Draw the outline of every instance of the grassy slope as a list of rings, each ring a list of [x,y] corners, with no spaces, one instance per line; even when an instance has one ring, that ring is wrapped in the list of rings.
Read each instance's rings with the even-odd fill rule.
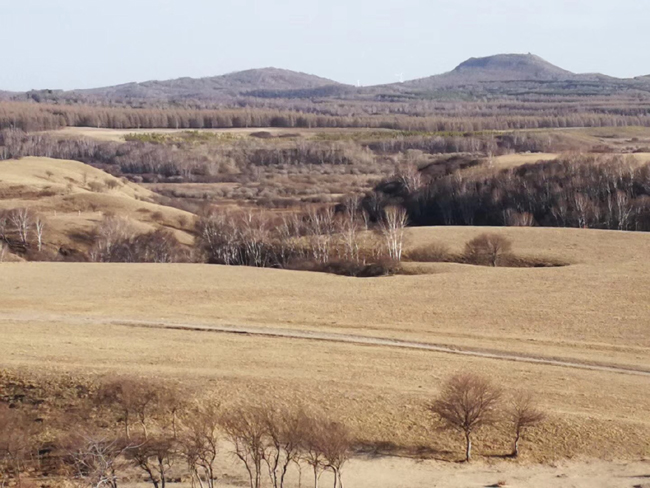
[[[309,273],[197,265],[3,264],[0,285],[2,299],[0,365],[82,372],[115,370],[179,377],[222,391],[225,399],[269,397],[318,402],[357,425],[368,442],[389,439],[403,446],[431,445],[442,453],[456,445],[454,439],[434,432],[422,405],[436,393],[442,379],[460,368],[486,372],[508,385],[538,391],[552,416],[551,422],[534,436],[537,443],[528,456],[537,460],[580,455],[607,458],[631,458],[650,455],[650,389],[644,377],[378,347],[179,331],[135,328],[115,323],[121,319],[160,322],[248,324],[324,330],[424,340],[434,342],[649,368],[650,264],[646,261],[650,238],[647,234],[559,229],[498,229],[513,238],[519,254],[558,257],[576,263],[570,267],[549,269],[489,269],[446,264],[432,265],[435,274],[364,280]],[[457,247],[483,229],[465,228],[413,229],[409,237],[412,245],[438,240]],[[501,452],[507,446],[505,438],[479,443],[481,453]]]
[[[84,237],[102,218],[105,213],[112,213],[129,218],[136,229],[146,231],[162,226],[174,231],[181,242],[192,243],[192,236],[182,228],[192,223],[192,214],[155,203],[155,194],[140,186],[114,177],[100,170],[76,161],[57,160],[46,158],[26,158],[19,160],[0,161],[0,209],[29,207],[44,215],[47,220],[45,240],[53,249],[63,245],[78,247],[85,247]],[[105,185],[101,192],[91,191],[92,184]],[[112,190],[108,188],[107,183],[115,186]]]

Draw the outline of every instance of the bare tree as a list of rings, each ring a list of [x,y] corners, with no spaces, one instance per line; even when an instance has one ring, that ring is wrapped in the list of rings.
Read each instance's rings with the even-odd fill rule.
[[[265,444],[266,426],[264,413],[259,407],[244,406],[234,410],[222,418],[222,426],[226,437],[233,446],[235,456],[242,461],[249,476],[250,488],[260,488],[261,484],[262,463],[265,457]]]
[[[13,476],[20,487],[21,483],[21,476],[24,472],[28,461],[36,450],[37,443],[36,434],[36,427],[32,419],[23,412],[17,409],[12,409],[0,403],[0,474],[3,478],[9,476]]]
[[[401,184],[407,193],[412,193],[422,188],[424,184],[421,173],[415,164],[403,164],[396,173],[396,178]],[[407,150],[407,156],[410,159],[417,159],[417,157],[422,155],[417,155],[412,152],[410,154]]]
[[[538,406],[533,395],[527,392],[517,391],[510,397],[507,409],[507,419],[512,426],[514,433],[512,457],[519,457],[519,443],[526,430],[541,423],[546,419],[546,415]]]
[[[103,434],[83,433],[74,436],[68,448],[68,455],[74,468],[76,478],[84,481],[86,485],[96,488],[107,486],[111,488],[117,488],[119,479],[118,472],[123,466],[123,456],[129,447],[121,439],[109,437]]]
[[[334,231],[334,210],[330,207],[320,209],[314,208],[310,208],[306,218],[306,228],[308,236],[308,240],[313,260],[319,263],[328,263],[330,258],[332,239]]]
[[[325,453],[326,423],[319,418],[309,416],[305,424],[302,459],[312,468],[314,479],[314,488],[318,488],[320,476],[328,466],[328,461]]]
[[[33,214],[28,208],[17,208],[9,211],[9,219],[13,226],[13,228],[17,235],[21,243],[26,247],[29,243],[29,231],[32,225],[33,218]]]
[[[181,437],[181,448],[193,477],[198,481],[199,485],[203,488],[203,479],[207,484],[208,488],[214,488],[217,479],[216,466],[216,459],[219,452],[219,445],[221,434],[221,414],[218,407],[212,404],[207,404],[191,411],[185,423],[185,428]]]
[[[159,403],[162,385],[126,377],[116,377],[104,381],[100,386],[94,399],[99,405],[111,407],[119,414],[118,419],[124,426],[126,440],[130,440],[133,424],[140,424],[144,438],[148,437],[148,424],[154,414],[159,407]]]
[[[146,473],[154,488],[165,488],[171,466],[172,466],[176,452],[176,443],[174,439],[169,436],[162,434],[145,438],[143,437],[135,440],[134,446],[125,451],[126,458],[133,463],[133,465]]]
[[[499,406],[501,397],[501,390],[489,380],[481,376],[473,374],[460,374],[452,377],[445,383],[437,400],[430,406],[430,410],[444,423],[446,427],[463,433],[466,440],[465,459],[468,463],[471,459],[472,436],[480,429],[497,421],[497,410]]]
[[[104,217],[98,226],[95,232],[95,241],[90,251],[90,257],[92,261],[101,262],[109,262],[114,260],[113,257],[119,250],[120,244],[134,236],[134,231],[128,220],[124,218],[109,215]]]
[[[36,216],[34,225],[35,227],[37,239],[37,248],[40,253],[42,251],[43,243],[43,234],[45,227],[45,221],[41,215]]]
[[[401,207],[387,207],[384,212],[384,217],[379,226],[380,233],[383,237],[389,258],[397,262],[401,261],[404,243],[405,229],[408,222],[408,217],[406,211]]]
[[[322,439],[322,448],[328,469],[332,470],[334,478],[334,488],[343,488],[342,475],[342,471],[343,467],[350,457],[352,444],[351,437],[349,430],[345,425],[335,422],[328,422],[323,431],[324,435]]]
[[[0,210],[0,240],[7,242],[8,240],[8,230],[10,221],[9,220],[9,215],[7,211]]]
[[[270,478],[274,488],[283,488],[287,472],[290,465],[298,462],[301,451],[307,418],[302,410],[290,409],[284,406],[278,407],[265,407],[263,412],[266,431],[264,439],[264,460],[268,468]]]
[[[489,265],[494,267],[498,266],[505,256],[510,254],[512,247],[512,242],[505,237],[498,234],[490,233],[483,233],[466,243],[464,256],[467,261],[473,264]]]
[[[358,262],[360,253],[359,232],[362,225],[358,213],[359,202],[358,197],[354,197],[347,200],[344,211],[337,222],[337,230],[343,245],[343,259],[351,261]]]

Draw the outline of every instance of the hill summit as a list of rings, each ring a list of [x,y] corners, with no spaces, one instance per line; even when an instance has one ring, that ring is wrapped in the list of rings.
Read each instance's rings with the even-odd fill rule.
[[[572,79],[577,75],[558,67],[533,54],[500,54],[492,56],[479,58],[471,58],[457,66],[449,75],[461,76],[482,81],[540,80],[555,80]]]

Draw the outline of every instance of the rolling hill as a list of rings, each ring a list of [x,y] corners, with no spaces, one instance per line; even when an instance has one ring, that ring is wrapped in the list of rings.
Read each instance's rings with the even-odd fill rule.
[[[84,90],[76,90],[72,93],[85,96],[105,98],[166,99],[218,99],[241,96],[245,96],[247,92],[258,90],[273,91],[292,91],[309,90],[340,85],[337,82],[316,76],[288,70],[273,68],[264,68],[231,73],[219,76],[202,78],[184,78],[162,81],[149,81],[141,83],[130,83],[116,86]]]
[[[12,98],[19,99],[27,97],[39,101],[105,102],[201,100],[207,102],[232,102],[243,98],[330,99],[353,100],[384,99],[405,94],[410,96],[429,95],[433,92],[455,93],[462,92],[480,93],[485,92],[508,96],[531,93],[566,95],[585,95],[612,94],[636,90],[646,92],[650,91],[650,76],[642,76],[631,79],[620,79],[597,73],[576,74],[554,65],[538,56],[531,54],[500,54],[492,56],[467,59],[450,72],[404,82],[358,88],[314,75],[276,68],[253,69],[218,76],[194,79],[185,77],[172,80],[131,83],[106,87],[70,91],[52,90],[40,90],[19,94],[13,94]]]
[[[54,252],[64,248],[85,252],[89,246],[89,234],[105,215],[118,215],[127,218],[135,232],[146,232],[161,228],[170,229],[181,243],[189,245],[194,241],[189,231],[193,221],[193,215],[178,209],[158,204],[154,193],[134,183],[114,177],[98,169],[77,161],[30,157],[17,160],[0,161],[0,210],[19,208],[28,208],[42,215],[46,222],[44,237],[46,248]]]

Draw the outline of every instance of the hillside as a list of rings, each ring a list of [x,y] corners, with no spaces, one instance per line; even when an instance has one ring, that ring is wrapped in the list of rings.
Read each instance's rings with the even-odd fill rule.
[[[522,387],[539,395],[551,419],[527,442],[525,460],[548,461],[570,458],[637,460],[650,454],[648,377],[632,373],[630,369],[650,371],[649,298],[648,234],[575,229],[509,228],[489,230],[512,238],[515,251],[524,255],[554,256],[574,263],[560,268],[489,268],[448,263],[434,264],[432,274],[362,280],[308,272],[193,264],[172,265],[57,263],[3,264],[0,285],[3,306],[0,315],[0,367],[74,374],[129,373],[161,378],[175,378],[232,402],[255,395],[256,401],[275,399],[319,405],[359,429],[363,442],[397,448],[420,448],[444,459],[455,458],[461,438],[436,431],[426,408],[445,378],[457,371],[481,371],[508,389]],[[486,228],[411,228],[407,235],[411,247],[439,241],[457,249]],[[481,436],[476,455],[490,459],[507,449],[507,440]],[[401,348],[375,339],[411,341],[450,347],[457,353]],[[500,354],[560,360],[574,364],[555,365],[506,359]],[[608,365],[626,369],[601,371],[578,366]],[[466,356],[462,351],[490,352],[498,357]],[[363,344],[344,341],[350,336],[376,341]],[[258,332],[226,334],[248,327]],[[329,340],[318,340],[317,334],[335,335]]]
[[[595,84],[604,87],[612,83],[624,83],[628,80],[621,80],[601,74],[576,74],[552,64],[538,56],[531,54],[501,54],[482,58],[472,58],[462,63],[450,72],[407,82],[401,85],[402,89],[460,88],[466,85],[497,84],[504,84],[503,88],[515,90],[527,86],[526,82],[549,84],[554,85],[557,91],[568,90],[581,83]]]
[[[193,220],[192,214],[156,203],[155,194],[139,185],[112,176],[100,170],[79,162],[44,158],[25,158],[20,160],[0,161],[0,209],[28,208],[45,217],[46,223],[44,238],[47,249],[55,253],[62,247],[84,252],[89,247],[89,234],[105,215],[116,214],[127,218],[135,230],[144,232],[163,227],[171,230],[182,243],[191,244],[193,239],[188,232]]]
[[[558,95],[609,95],[637,91],[650,92],[650,77],[642,76],[631,79],[621,79],[595,73],[585,74],[576,74],[554,65],[538,56],[531,54],[500,54],[492,56],[467,59],[450,72],[404,82],[358,88],[314,75],[276,68],[253,69],[218,76],[194,79],[186,77],[172,80],[127,83],[115,86],[70,91],[52,90],[36,90],[21,94],[9,94],[11,98],[19,100],[27,98],[42,102],[63,100],[73,102],[122,102],[137,100],[145,102],[199,100],[206,102],[227,103],[236,101],[273,98],[280,99],[384,100],[389,100],[394,96],[416,96],[439,92],[452,99],[463,97],[458,92],[475,92],[483,90],[505,96],[516,96],[534,93]]]
[[[537,56],[530,54],[525,55],[515,54],[504,54],[480,58],[472,58],[458,65],[448,76],[459,79],[463,78],[469,80],[478,81],[548,80],[563,80],[574,79],[576,75],[552,64]]]
[[[125,99],[133,98],[140,99],[208,99],[213,100],[244,95],[249,91],[258,90],[280,91],[291,90],[308,90],[330,86],[337,86],[337,82],[316,76],[288,70],[273,68],[264,68],[231,73],[225,75],[195,79],[186,77],[173,80],[159,81],[149,81],[141,83],[131,83],[110,87],[82,90],[77,90],[67,93],[91,97]]]

